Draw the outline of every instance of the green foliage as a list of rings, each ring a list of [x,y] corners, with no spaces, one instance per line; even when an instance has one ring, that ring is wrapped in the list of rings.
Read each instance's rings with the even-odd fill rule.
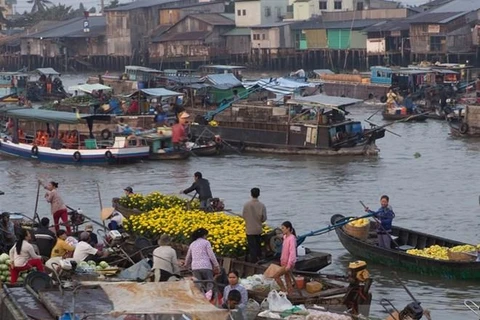
[[[11,21],[8,24],[9,27],[29,27],[34,25],[42,21],[61,21],[84,16],[84,11],[86,11],[83,5],[84,4],[80,4],[79,9],[74,10],[72,6],[68,6],[63,4],[59,4],[46,7],[45,5],[43,9],[28,13],[29,12],[24,12],[20,17],[16,19]],[[94,8],[90,8],[89,12],[94,13]],[[43,1],[50,2],[47,0],[41,0]],[[32,1],[38,1],[36,0],[29,0]],[[0,19],[1,21],[1,14]]]

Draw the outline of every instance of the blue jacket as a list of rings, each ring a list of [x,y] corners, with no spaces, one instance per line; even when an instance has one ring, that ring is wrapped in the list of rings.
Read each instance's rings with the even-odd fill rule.
[[[379,232],[391,231],[393,218],[395,217],[395,213],[393,211],[391,206],[387,206],[386,208],[381,207],[376,213],[375,211],[374,217],[375,217],[380,220],[381,226],[378,227],[377,230]]]

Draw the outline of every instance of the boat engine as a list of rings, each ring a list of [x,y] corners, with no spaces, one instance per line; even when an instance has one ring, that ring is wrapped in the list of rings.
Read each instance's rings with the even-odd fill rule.
[[[364,305],[368,305],[373,297],[369,291],[372,281],[370,275],[367,269],[367,265],[365,261],[358,260],[360,261],[351,262],[349,265],[347,274],[349,283],[350,283],[348,291],[344,299],[344,304],[350,309],[352,314],[357,315],[362,313],[361,307]]]
[[[419,302],[411,302],[400,312],[399,317],[401,319],[406,319],[410,318],[415,320],[419,320],[423,317],[424,311]]]

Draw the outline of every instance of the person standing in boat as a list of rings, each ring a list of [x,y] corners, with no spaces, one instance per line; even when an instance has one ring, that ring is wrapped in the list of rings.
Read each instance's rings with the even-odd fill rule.
[[[198,192],[200,203],[200,209],[204,210],[208,209],[209,201],[212,197],[212,193],[210,187],[209,181],[206,179],[204,179],[201,172],[195,172],[194,177],[194,181],[190,187],[180,192],[182,194],[187,194],[195,190],[197,194]]]
[[[392,224],[395,214],[392,208],[389,204],[389,197],[386,195],[381,195],[380,202],[381,206],[376,212],[371,210],[368,207],[364,209],[366,212],[373,213],[375,218],[379,220],[377,229],[378,245],[383,248],[390,249],[391,247],[391,241],[392,241],[390,233],[391,233]]]
[[[66,228],[68,236],[71,234],[71,229],[68,220],[68,215],[67,208],[63,201],[63,200],[58,192],[58,183],[53,181],[49,182],[46,186],[42,181],[39,181],[42,186],[47,190],[47,194],[46,192],[45,197],[46,201],[51,204],[51,211],[53,216],[55,229],[57,232],[60,229],[59,224],[59,220],[61,219]]]
[[[290,221],[286,221],[282,223],[281,228],[283,235],[283,241],[280,262],[281,267],[277,273],[273,277],[279,286],[281,291],[286,292],[289,294],[292,293],[293,288],[295,281],[293,277],[292,270],[294,269],[297,257],[297,246],[296,233],[291,222]],[[285,276],[286,287],[282,280],[281,276]]]
[[[155,282],[163,282],[168,281],[172,277],[179,278],[180,272],[179,263],[177,259],[177,255],[175,250],[171,246],[171,238],[167,234],[163,234],[158,241],[159,248],[158,246],[153,252],[153,265],[152,270],[154,273],[155,278]]]
[[[242,215],[245,221],[248,247],[248,254],[249,262],[256,263],[261,259],[261,237],[263,224],[267,218],[266,208],[264,204],[257,199],[260,195],[260,188],[251,188],[251,200],[244,204]]]
[[[187,140],[187,138],[185,126],[188,121],[189,115],[188,113],[184,112],[180,114],[178,118],[178,122],[173,125],[172,128],[172,143],[175,150],[180,150],[184,145]]]

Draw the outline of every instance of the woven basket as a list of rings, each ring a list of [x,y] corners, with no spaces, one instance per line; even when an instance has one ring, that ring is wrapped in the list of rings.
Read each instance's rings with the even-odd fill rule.
[[[476,253],[475,251],[471,252],[453,252],[449,250],[447,252],[448,259],[452,261],[463,262],[472,262],[476,261],[477,258]]]
[[[366,225],[361,227],[353,226],[349,224],[346,224],[343,228],[346,233],[353,237],[357,238],[361,240],[367,240],[368,238],[370,228],[370,224],[366,224]]]

